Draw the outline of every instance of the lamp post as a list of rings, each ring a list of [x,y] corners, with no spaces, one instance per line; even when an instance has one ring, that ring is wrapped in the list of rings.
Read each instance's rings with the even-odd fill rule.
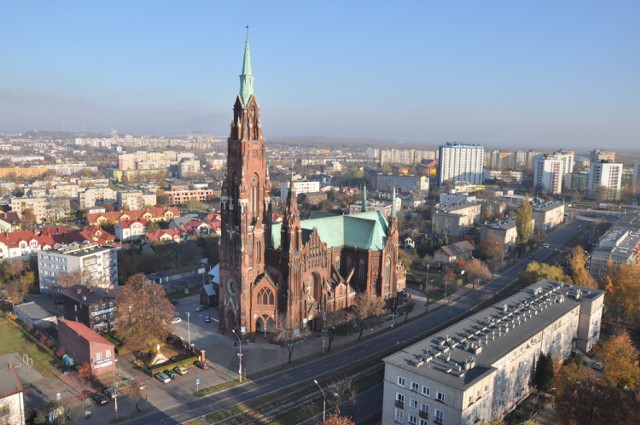
[[[118,420],[118,405],[117,400],[118,402],[118,397],[116,381],[116,377],[117,361],[119,360],[114,358],[113,378],[114,398],[115,419],[116,423]]]
[[[190,328],[190,312],[187,312],[188,328],[188,338],[189,350],[191,350],[191,345]]]
[[[243,380],[242,369],[242,351],[241,349],[242,345],[241,340],[239,336],[236,332],[235,329],[232,329],[233,334],[237,337],[239,344],[239,355],[238,353],[239,359],[239,380],[241,384]]]
[[[314,379],[314,383],[317,385],[320,390],[322,394],[323,400],[323,424],[325,423],[326,409],[326,397],[324,392],[322,388],[319,384],[317,380]]]
[[[425,288],[428,292],[429,279],[429,272],[430,264],[428,264],[426,265],[427,271],[427,275],[425,284]]]

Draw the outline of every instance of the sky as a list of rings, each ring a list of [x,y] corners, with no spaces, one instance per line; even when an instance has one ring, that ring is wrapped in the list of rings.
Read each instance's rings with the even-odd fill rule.
[[[0,1],[0,132],[38,130],[95,131],[116,130],[122,134],[186,134],[199,131],[227,137],[242,65],[245,33],[248,24],[256,95],[266,138],[326,137],[368,139],[433,144],[456,141],[489,146],[640,149],[640,1],[628,1],[476,1],[273,1],[64,1]]]

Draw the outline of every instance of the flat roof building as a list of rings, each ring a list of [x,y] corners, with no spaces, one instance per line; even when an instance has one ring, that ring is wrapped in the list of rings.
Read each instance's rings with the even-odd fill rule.
[[[604,292],[597,290],[542,279],[514,295],[384,359],[385,364],[382,424],[393,423],[459,425],[500,419],[528,395],[531,390],[536,363],[541,352],[566,359],[574,345],[582,351],[588,352],[599,338]]]

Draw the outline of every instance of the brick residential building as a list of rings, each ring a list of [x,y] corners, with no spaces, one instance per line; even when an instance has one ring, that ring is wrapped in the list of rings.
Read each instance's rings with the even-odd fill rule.
[[[58,322],[58,337],[60,346],[66,354],[73,358],[76,365],[81,365],[87,363],[91,366],[91,370],[93,374],[98,375],[113,371],[115,368],[115,346],[104,338],[92,330],[82,323],[67,320],[61,318]]]
[[[108,333],[113,332],[115,328],[116,304],[116,299],[122,288],[107,289],[91,288],[81,285],[74,285],[62,291],[64,307],[63,310],[65,320],[78,322],[82,323],[86,326],[98,333]]]

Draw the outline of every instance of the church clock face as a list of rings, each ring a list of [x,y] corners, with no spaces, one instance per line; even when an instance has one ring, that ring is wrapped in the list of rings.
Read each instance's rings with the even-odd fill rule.
[[[237,286],[234,280],[229,280],[227,284],[228,291],[233,295],[236,295],[237,293]]]
[[[251,180],[254,185],[258,184],[257,183],[257,177],[255,176],[253,176]]]

